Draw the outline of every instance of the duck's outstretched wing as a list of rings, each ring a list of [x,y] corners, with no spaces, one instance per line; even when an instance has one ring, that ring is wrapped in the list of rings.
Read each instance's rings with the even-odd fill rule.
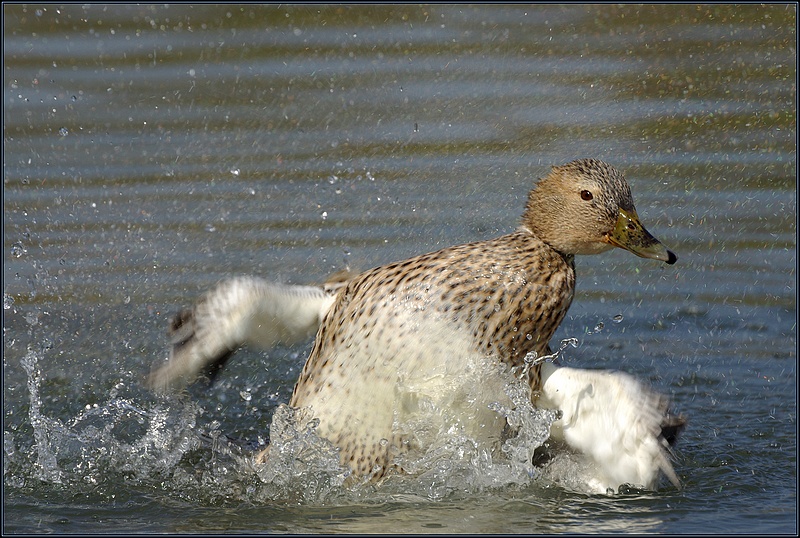
[[[621,372],[557,367],[551,363],[544,363],[542,369],[541,393],[537,403],[543,407],[559,409],[563,414],[551,429],[551,435],[590,458],[594,463],[597,471],[592,483],[600,491],[617,490],[623,483],[655,490],[661,471],[677,488],[681,485],[669,459],[669,447],[685,424],[685,418],[668,414],[668,399],[654,392],[630,375]]]
[[[287,285],[272,283],[256,277],[236,277],[222,282],[201,297],[192,308],[184,309],[173,318],[168,331],[171,349],[168,360],[157,366],[147,378],[148,385],[155,390],[162,391],[189,383],[202,373],[213,379],[232,354],[242,345],[250,344],[267,349],[278,344],[293,344],[314,335],[327,311],[333,303],[340,284],[335,283],[322,286]]]

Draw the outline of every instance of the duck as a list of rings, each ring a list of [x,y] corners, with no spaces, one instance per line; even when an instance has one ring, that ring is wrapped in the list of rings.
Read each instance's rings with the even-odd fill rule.
[[[671,464],[671,447],[687,420],[670,413],[668,399],[625,372],[565,367],[541,358],[553,357],[550,341],[569,309],[576,289],[575,256],[600,254],[616,247],[672,266],[678,257],[643,227],[623,172],[601,160],[586,158],[554,167],[531,188],[518,228],[500,237],[452,246],[354,274],[344,272],[319,285],[288,285],[251,275],[225,279],[173,318],[169,328],[170,352],[166,362],[160,359],[147,378],[147,384],[158,392],[174,391],[203,376],[213,381],[237,349],[246,345],[268,349],[313,339],[313,345],[287,404],[315,421],[318,435],[338,448],[341,461],[353,477],[377,483],[393,475],[407,473],[408,454],[424,449],[426,438],[418,432],[423,410],[438,409],[481,442],[496,447],[510,430],[505,418],[492,410],[491,401],[503,398],[497,376],[524,373],[533,406],[556,411],[558,418],[550,427],[551,446],[561,446],[585,459],[594,473],[587,479],[593,492],[612,492],[627,484],[656,490],[662,475],[678,488],[681,484]],[[256,464],[269,458],[269,447],[254,456]]]

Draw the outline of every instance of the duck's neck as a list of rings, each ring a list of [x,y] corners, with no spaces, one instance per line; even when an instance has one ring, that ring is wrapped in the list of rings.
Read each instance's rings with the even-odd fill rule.
[[[565,237],[562,220],[565,209],[558,202],[558,198],[548,195],[548,183],[543,180],[529,194],[521,221],[522,228],[528,230],[530,234],[549,245],[556,250],[566,255],[571,253],[561,243]]]
[[[518,230],[514,233],[524,237],[527,240],[533,240],[541,243],[564,259],[566,263],[574,268],[574,254],[564,252],[555,247],[550,243],[541,238],[527,223],[527,219],[523,218],[523,221],[517,229]]]

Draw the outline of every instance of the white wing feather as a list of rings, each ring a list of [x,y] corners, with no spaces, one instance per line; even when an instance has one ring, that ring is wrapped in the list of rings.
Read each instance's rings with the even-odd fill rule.
[[[668,403],[665,397],[653,392],[631,376],[621,372],[577,369],[556,366],[551,363],[543,363],[541,394],[536,404],[546,408],[559,409],[563,416],[551,427],[551,435],[592,460],[598,473],[591,482],[601,492],[616,490],[624,483],[655,490],[660,471],[677,487],[681,485],[668,458],[667,443],[661,435],[661,427]]]
[[[168,360],[153,371],[148,378],[148,383],[152,388],[162,391],[191,382],[203,371],[218,369],[236,349],[247,343],[266,349],[279,344],[293,344],[314,335],[335,298],[335,287],[287,285],[273,283],[254,277],[237,277],[222,282],[199,299],[193,308],[184,310],[175,317],[170,328],[171,350]]]

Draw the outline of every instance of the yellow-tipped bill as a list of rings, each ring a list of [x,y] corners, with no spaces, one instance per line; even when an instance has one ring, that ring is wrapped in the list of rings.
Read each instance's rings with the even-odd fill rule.
[[[635,209],[628,210],[620,209],[618,218],[614,229],[604,237],[604,241],[612,245],[629,251],[641,257],[660,260],[672,265],[677,261],[677,256],[649,233],[641,223]]]

